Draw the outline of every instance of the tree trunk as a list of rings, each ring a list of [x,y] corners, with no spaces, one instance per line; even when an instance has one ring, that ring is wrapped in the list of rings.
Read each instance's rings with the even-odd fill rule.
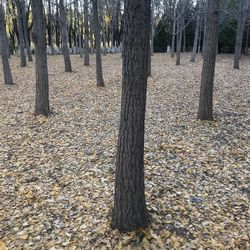
[[[213,87],[215,67],[216,57],[216,48],[218,40],[218,32],[219,0],[208,0],[208,13],[206,19],[206,44],[203,57],[203,62],[202,75],[200,93],[199,107],[198,118],[202,120],[213,120]]]
[[[24,37],[25,46],[27,51],[28,59],[29,62],[32,62],[33,61],[30,48],[29,43],[28,35],[28,31],[26,19],[25,0],[21,0],[22,16],[23,27]]]
[[[60,0],[59,6],[60,12],[60,21],[62,40],[62,51],[64,59],[65,67],[65,71],[68,72],[72,72],[71,62],[70,57],[68,45],[68,39],[67,22],[67,18],[63,0]]]
[[[88,21],[89,23],[88,16],[89,13],[88,8],[88,0],[84,0],[84,53],[85,51],[84,58],[84,64],[85,66],[89,66],[89,26]]]
[[[8,45],[7,34],[6,29],[6,25],[4,12],[2,4],[0,2],[0,50],[2,59],[2,63],[4,78],[4,82],[9,85],[14,84],[10,67],[8,55],[9,55],[8,50],[9,50]]]
[[[49,94],[48,71],[47,65],[46,42],[46,28],[45,19],[42,0],[32,0],[32,11],[33,17],[34,33],[35,55],[36,61],[35,59],[36,79],[36,88],[35,111],[35,115],[40,115],[49,116],[50,112],[49,101]]]
[[[176,1],[174,1],[174,13],[173,20],[174,18],[173,23],[172,35],[171,50],[171,55],[172,59],[174,57],[175,45],[176,28],[176,7],[175,5]]]
[[[200,14],[198,9],[197,20],[196,25],[195,36],[194,40],[192,53],[191,58],[191,62],[195,62],[195,61],[197,50],[199,36],[200,20]]]
[[[146,206],[144,184],[144,130],[146,102],[148,61],[150,22],[150,0],[127,0],[125,3],[125,9],[124,14],[125,18],[124,31],[123,56],[123,69],[122,92],[120,123],[118,143],[116,169],[115,193],[113,214],[112,215],[113,227],[124,232],[130,231],[149,226],[149,217]]]
[[[19,50],[21,63],[20,61],[20,67],[26,67],[27,65],[26,61],[25,48],[24,36],[23,25],[22,16],[23,18],[22,11],[21,2],[19,0],[15,0],[17,8],[18,29],[19,39]]]
[[[236,41],[235,45],[234,62],[234,69],[239,69],[239,65],[241,56],[242,48],[242,43],[244,30],[246,19],[247,4],[248,0],[240,0],[239,7],[239,13],[237,27]]]
[[[182,43],[182,17],[179,16],[178,18],[177,27],[177,45],[176,60],[176,65],[180,65],[180,58]]]
[[[94,29],[95,35],[96,53],[96,72],[97,86],[102,87],[104,86],[104,83],[102,69],[101,51],[100,42],[100,35],[98,15],[98,9],[97,0],[92,0],[93,10]]]
[[[55,55],[54,54],[53,38],[52,25],[52,20],[51,5],[51,0],[48,0],[48,40],[49,50],[49,54]]]

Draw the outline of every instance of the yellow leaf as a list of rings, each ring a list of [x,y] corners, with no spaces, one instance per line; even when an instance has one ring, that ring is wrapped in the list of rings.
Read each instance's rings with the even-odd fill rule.
[[[6,244],[2,241],[0,241],[0,250],[5,250],[6,248]]]

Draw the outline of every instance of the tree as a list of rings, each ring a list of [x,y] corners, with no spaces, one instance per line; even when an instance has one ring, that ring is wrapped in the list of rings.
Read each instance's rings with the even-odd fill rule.
[[[88,16],[88,0],[84,0],[84,64],[85,66],[89,66],[89,26],[88,21],[89,23]]]
[[[206,45],[204,49],[202,75],[200,93],[199,107],[198,118],[202,120],[213,120],[213,87],[215,67],[218,36],[218,24],[219,0],[208,0],[207,14],[206,21],[206,42],[205,40]]]
[[[144,131],[147,85],[148,55],[149,51],[150,15],[150,0],[125,0],[124,23],[123,60],[123,69],[122,92],[120,123],[117,154],[114,206],[112,218],[113,222],[113,227],[123,231],[132,231],[141,227],[147,227],[149,223],[149,218],[146,206],[144,190]]]
[[[50,115],[49,98],[49,93],[48,70],[47,65],[46,42],[46,28],[45,19],[42,0],[32,0],[32,12],[33,16],[34,34],[33,33],[35,48],[35,55],[36,85],[35,109],[35,115],[41,115],[48,116]]]
[[[18,25],[19,43],[19,50],[21,63],[20,61],[20,67],[26,67],[27,65],[26,61],[25,48],[24,32],[23,25],[23,18],[22,9],[22,5],[20,1],[21,0],[15,0],[15,1],[17,8],[17,13]]]
[[[4,12],[2,4],[0,2],[0,48],[2,60],[3,70],[4,76],[4,80],[5,84],[9,84],[9,85],[13,84],[13,80],[9,62],[8,53],[9,48],[8,47],[8,43],[6,29],[6,25]]]
[[[237,26],[237,31],[235,48],[234,59],[234,69],[239,69],[239,63],[241,55],[242,49],[242,42],[244,29],[247,15],[248,3],[249,0],[240,0],[239,3],[239,12]]]
[[[63,0],[60,0],[59,4],[60,18],[61,33],[62,39],[62,51],[64,59],[65,69],[66,72],[72,72],[71,62],[70,57],[68,45],[68,39],[67,22],[67,18]]]
[[[104,85],[103,75],[102,70],[101,49],[100,42],[100,34],[98,12],[98,7],[97,0],[92,0],[93,10],[94,32],[95,34],[96,56],[96,72],[97,86],[99,87],[103,87]]]
[[[199,34],[200,26],[200,14],[201,16],[200,12],[199,1],[197,3],[197,19],[196,23],[195,36],[194,40],[192,53],[191,58],[191,62],[195,62],[196,55],[197,51],[198,43]]]

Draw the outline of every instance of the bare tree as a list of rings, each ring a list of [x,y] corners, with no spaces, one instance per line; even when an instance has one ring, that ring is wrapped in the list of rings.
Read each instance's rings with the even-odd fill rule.
[[[206,42],[205,40],[206,45],[204,49],[202,75],[200,93],[199,107],[198,118],[202,120],[213,120],[213,87],[215,67],[216,57],[216,53],[218,38],[218,24],[219,0],[208,0],[208,8],[206,20]]]
[[[102,67],[101,53],[100,36],[99,22],[98,13],[98,7],[97,0],[92,0],[93,11],[94,29],[95,36],[96,54],[96,72],[97,86],[102,87],[104,86],[104,82],[103,78]]]
[[[239,3],[239,12],[237,26],[237,31],[235,47],[234,60],[234,69],[239,69],[239,64],[241,56],[242,48],[243,33],[244,31],[247,14],[248,4],[249,0],[240,0]]]
[[[67,22],[67,18],[65,9],[64,2],[63,0],[60,0],[59,4],[60,16],[60,21],[62,40],[62,51],[64,59],[65,69],[66,72],[72,72],[71,60],[70,57],[68,45],[68,39]]]
[[[4,10],[2,5],[0,2],[0,49],[2,60],[3,70],[4,76],[4,80],[5,84],[9,84],[9,85],[13,84],[13,80],[9,62],[8,54],[9,56],[8,49],[9,51],[8,44],[6,29],[6,26]]]
[[[89,16],[88,5],[88,0],[84,0],[84,54],[85,52],[84,57],[84,65],[87,66],[89,65],[89,21],[88,14]]]
[[[120,124],[118,142],[116,169],[115,196],[114,200],[113,221],[113,227],[123,231],[132,231],[142,227],[147,227],[149,223],[149,218],[146,206],[144,188],[144,128],[146,103],[147,81],[148,62],[150,23],[150,0],[125,0],[124,22],[123,65],[122,96],[121,105]]]
[[[197,19],[196,24],[195,35],[194,40],[192,53],[191,58],[191,62],[195,62],[196,55],[197,51],[198,43],[199,36],[200,24],[200,11],[199,0],[197,3]]]
[[[41,115],[48,116],[50,115],[49,98],[49,89],[48,70],[47,65],[46,42],[46,23],[44,13],[43,4],[42,0],[32,0],[32,8],[34,31],[35,56],[36,60],[35,59],[36,79],[36,87],[35,110],[35,115]]]
[[[27,65],[26,61],[25,48],[24,32],[23,27],[23,18],[22,9],[22,5],[20,1],[21,0],[15,0],[16,5],[17,9],[18,28],[19,40],[19,46],[20,60],[20,67],[26,67]]]

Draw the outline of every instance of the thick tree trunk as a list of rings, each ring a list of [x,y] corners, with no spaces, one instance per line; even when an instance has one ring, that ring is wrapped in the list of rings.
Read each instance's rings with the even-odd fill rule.
[[[2,59],[2,63],[4,79],[5,84],[9,84],[9,85],[13,84],[13,80],[9,62],[8,54],[9,56],[8,50],[9,52],[8,44],[6,28],[6,25],[4,12],[2,4],[0,2],[0,50]]]
[[[88,8],[88,0],[84,0],[84,54],[85,52],[84,57],[84,64],[85,66],[89,66],[89,21],[88,17],[89,13]]]
[[[200,93],[199,107],[198,118],[202,120],[213,120],[213,87],[215,67],[216,57],[216,48],[218,40],[218,24],[219,0],[208,0],[208,11],[206,23],[206,44],[203,57],[203,62],[202,75]]]
[[[195,36],[194,40],[192,53],[191,58],[191,62],[195,62],[195,60],[197,52],[198,41],[199,37],[200,21],[200,13],[199,13],[197,15],[196,29],[195,32]],[[199,12],[199,9],[198,11]]]
[[[240,0],[239,5],[239,13],[237,27],[236,41],[235,45],[234,62],[234,69],[239,69],[240,60],[241,56],[242,48],[242,43],[244,30],[246,19],[247,4],[248,0]]]
[[[71,62],[68,45],[68,39],[67,22],[67,18],[63,0],[60,0],[59,6],[60,12],[60,23],[62,39],[62,51],[64,59],[65,69],[66,72],[72,72]]]
[[[32,0],[32,8],[34,31],[35,56],[36,82],[36,88],[35,111],[35,115],[42,115],[47,116],[50,114],[49,99],[49,94],[48,71],[47,65],[46,42],[46,28],[45,19],[42,0]]]
[[[149,36],[150,28],[150,0],[127,0],[125,3],[125,9],[124,13],[125,17],[123,50],[123,69],[122,92],[120,123],[118,143],[116,169],[115,194],[113,214],[112,213],[113,227],[125,232],[135,230],[139,228],[147,227],[149,223],[149,217],[146,206],[144,189],[144,131],[147,87],[148,53]]]
[[[94,28],[95,35],[96,53],[96,72],[97,86],[102,87],[104,86],[104,83],[102,69],[101,51],[100,40],[100,36],[98,12],[98,7],[97,0],[92,0],[93,10]]]
[[[20,67],[26,67],[27,65],[26,61],[25,48],[24,33],[23,26],[23,22],[22,17],[23,17],[22,13],[22,9],[21,2],[19,0],[15,0],[17,8],[17,12],[18,26],[19,44],[20,61]]]
[[[28,59],[29,62],[32,62],[33,61],[30,47],[29,45],[28,32],[26,17],[25,2],[24,0],[21,0],[22,16],[23,27],[24,37],[25,46],[27,51]]]

